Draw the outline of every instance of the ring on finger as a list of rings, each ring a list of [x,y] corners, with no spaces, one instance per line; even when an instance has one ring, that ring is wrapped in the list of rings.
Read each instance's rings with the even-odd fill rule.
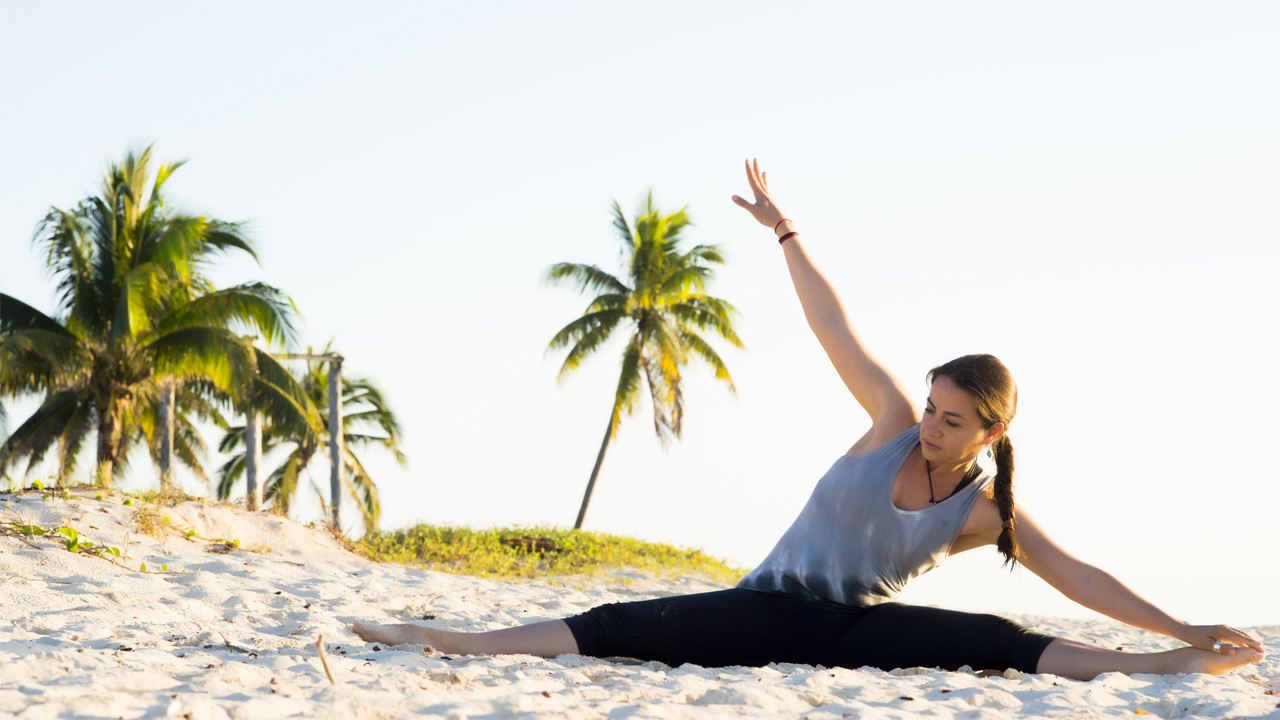
[[[1215,641],[1212,648],[1213,652],[1220,652],[1224,644],[1220,641]]]

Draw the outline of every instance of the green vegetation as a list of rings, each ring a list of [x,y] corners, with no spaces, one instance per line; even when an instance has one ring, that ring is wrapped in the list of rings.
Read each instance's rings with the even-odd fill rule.
[[[294,442],[298,448],[265,485],[266,494],[286,513],[301,470],[325,442],[325,370],[309,367],[304,380],[320,379],[318,387],[305,387],[276,358],[255,343],[281,346],[293,343],[296,309],[283,291],[258,281],[218,289],[209,278],[212,265],[229,253],[258,258],[243,224],[178,212],[165,201],[165,184],[182,163],[153,166],[150,146],[109,167],[98,192],[69,209],[50,208],[33,239],[57,288],[57,307],[49,313],[0,292],[0,481],[25,460],[27,475],[48,456],[58,464],[50,483],[59,488],[73,481],[82,451],[96,442],[93,483],[104,489],[123,476],[136,449],[146,448],[159,471],[161,494],[174,495],[173,462],[184,464],[201,482],[210,483],[202,463],[208,448],[197,427],[202,420],[228,432],[232,445],[238,436],[222,414],[228,410],[267,422],[274,443]],[[379,390],[363,379],[344,382],[343,403],[353,405],[344,424],[348,446],[385,445],[404,463],[398,445],[399,429]],[[366,528],[375,527],[379,510],[376,487],[351,449],[343,453],[348,488],[360,501]],[[34,397],[41,405],[9,433],[7,400]],[[219,496],[226,500],[231,486],[224,467]],[[329,499],[336,517],[341,494]],[[382,431],[378,436],[364,434],[369,426]]]
[[[104,487],[122,475],[132,448],[142,443],[167,468],[170,453],[203,479],[199,457],[206,447],[195,428],[195,418],[226,426],[216,406],[228,404],[244,388],[248,346],[241,333],[251,330],[270,342],[289,340],[293,336],[291,303],[279,289],[257,282],[216,289],[204,273],[209,264],[224,253],[239,252],[257,258],[239,224],[176,212],[163,201],[163,184],[181,164],[161,165],[152,179],[149,148],[109,168],[99,194],[84,199],[71,211],[51,207],[34,237],[58,286],[58,312],[52,316],[0,292],[0,398],[42,395],[41,406],[0,445],[0,477],[8,466],[26,458],[28,471],[52,450],[58,463],[57,483],[63,483],[74,473],[77,457],[90,432],[96,432],[95,482]],[[174,428],[171,442],[158,428]]]
[[[685,252],[680,247],[680,232],[691,224],[685,209],[665,216],[654,205],[650,192],[632,228],[616,201],[613,206],[614,222],[626,268],[627,283],[593,265],[562,262],[550,267],[544,278],[548,282],[572,281],[582,293],[588,290],[599,293],[580,316],[560,330],[549,343],[548,352],[573,345],[558,374],[559,383],[619,327],[627,325],[632,333],[622,356],[621,371],[607,427],[574,527],[580,530],[608,444],[615,435],[622,413],[632,414],[639,402],[642,381],[646,381],[654,410],[654,430],[665,447],[670,437],[680,438],[684,408],[682,368],[693,355],[711,365],[717,380],[722,380],[736,393],[730,374],[716,351],[697,333],[711,330],[737,348],[744,347],[730,321],[737,310],[725,300],[701,294],[713,273],[711,265],[725,262],[716,245],[697,245]]]
[[[537,527],[517,527],[477,530],[461,527],[422,525],[405,530],[383,533],[371,533],[354,543],[355,549],[375,561],[391,562],[458,574],[505,577],[532,577],[570,575],[595,575],[621,568],[631,568],[661,576],[700,575],[725,584],[735,583],[745,572],[702,552],[602,533]]]
[[[133,525],[139,532],[152,537],[163,539],[171,528],[169,516],[161,517],[158,503],[145,503],[138,505],[132,516]]]
[[[32,524],[24,524],[19,521],[7,520],[0,520],[0,535],[15,535],[28,545],[35,547],[32,541],[39,537],[52,540],[69,552],[90,555],[108,560],[114,563],[122,556],[120,548],[92,542],[81,535],[77,529],[69,526],[62,526],[48,529]]]
[[[405,530],[368,533],[355,543],[338,534],[334,536],[350,550],[378,562],[389,562],[458,574],[505,578],[551,578],[571,576],[595,576],[627,568],[659,577],[698,576],[726,585],[736,583],[746,572],[700,551],[596,532],[539,527],[515,527],[474,530],[463,527],[420,525]],[[206,542],[210,553],[228,553],[243,549],[236,538],[200,538],[195,530],[175,528],[171,517],[163,514],[163,506],[176,504],[178,499],[153,491],[129,494],[121,503],[135,508],[132,519],[135,531],[162,539],[176,532],[186,540]],[[17,536],[33,548],[35,539],[52,540],[67,551],[91,555],[117,563],[124,558],[121,549],[89,541],[70,525],[50,527],[28,524],[11,511],[11,518],[0,519],[0,535]],[[51,490],[32,489],[18,492],[37,494],[49,499],[87,499],[81,495],[52,494]],[[250,546],[248,552],[267,552],[266,546]],[[70,488],[84,492],[94,489],[89,485]],[[152,572],[143,563],[138,571]],[[159,572],[169,572],[168,565],[161,566]]]

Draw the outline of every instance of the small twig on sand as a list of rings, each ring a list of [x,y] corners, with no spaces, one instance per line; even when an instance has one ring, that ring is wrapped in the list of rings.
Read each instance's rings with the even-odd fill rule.
[[[65,581],[59,581],[37,578],[31,578],[20,575],[10,575],[7,579],[19,578],[33,582],[41,582],[49,584],[59,584],[68,585],[73,583]]]
[[[224,646],[230,650],[246,654],[257,655],[258,653],[251,649],[233,644],[227,639],[225,635],[219,632],[220,638],[221,636],[224,642]]]
[[[330,669],[328,664],[323,642],[323,636],[319,635],[316,642],[316,645],[322,665],[331,684],[337,684]]]

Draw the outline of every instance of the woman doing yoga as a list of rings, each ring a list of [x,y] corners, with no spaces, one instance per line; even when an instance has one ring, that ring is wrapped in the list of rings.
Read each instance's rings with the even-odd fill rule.
[[[1089,680],[1103,673],[1222,673],[1263,658],[1259,641],[1227,625],[1193,625],[1176,619],[1140,597],[1108,573],[1071,556],[1051,540],[1012,495],[1013,449],[1007,431],[1016,411],[1016,388],[1006,366],[990,355],[967,355],[933,369],[922,417],[901,386],[863,347],[831,286],[810,261],[794,225],[774,204],[757,162],[746,163],[754,203],[734,195],[733,200],[777,235],[807,321],[845,384],[873,421],[871,427],[820,479],[805,507],[761,565],[730,590],[599,606],[575,617],[486,632],[458,633],[408,624],[377,625],[354,622],[353,631],[368,642],[426,644],[446,653],[620,656],[707,666],[754,665],[782,662],[848,667],[929,667],[1016,670]],[[958,553],[993,544],[1009,563],[1020,563],[1076,602],[1128,624],[1177,638],[1189,646],[1155,653],[1122,652],[1036,633],[998,616],[905,605],[892,601],[905,583]],[[992,479],[975,462],[983,451],[993,453],[998,472]]]

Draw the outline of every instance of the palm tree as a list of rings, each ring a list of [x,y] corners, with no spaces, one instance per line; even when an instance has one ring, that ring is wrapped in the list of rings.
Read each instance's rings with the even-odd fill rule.
[[[548,352],[573,345],[556,378],[559,383],[619,327],[626,326],[631,334],[622,357],[622,366],[605,434],[574,527],[581,529],[608,444],[615,435],[622,413],[632,414],[639,400],[643,380],[647,384],[654,411],[654,430],[665,448],[671,436],[680,438],[684,408],[681,369],[692,357],[701,358],[713,368],[716,379],[723,380],[734,394],[737,390],[721,358],[698,332],[713,331],[737,348],[744,347],[730,321],[736,310],[726,301],[700,293],[714,273],[710,265],[724,262],[717,245],[697,245],[684,252],[680,247],[680,232],[691,223],[685,209],[669,215],[660,214],[650,192],[633,226],[629,224],[616,200],[613,205],[614,224],[626,263],[626,282],[591,265],[563,262],[552,266],[544,277],[549,284],[569,280],[577,284],[581,293],[591,290],[598,293],[581,316],[558,331],[549,344]]]
[[[299,411],[268,413],[262,428],[262,453],[291,445],[283,462],[269,475],[264,485],[264,499],[273,502],[275,508],[285,514],[289,512],[301,475],[327,445],[324,429],[328,423],[328,390],[330,363],[311,360],[297,382],[307,396],[299,402]],[[400,427],[381,390],[368,379],[352,377],[344,373],[341,378],[341,418],[343,438],[343,475],[347,488],[357,499],[366,532],[376,529],[380,518],[380,506],[376,486],[353,448],[380,446],[391,452],[402,467],[408,461],[399,448]],[[229,500],[235,483],[244,475],[247,458],[245,425],[228,428],[219,445],[219,452],[235,454],[219,469],[217,491],[219,499]],[[324,354],[333,354],[327,346]]]
[[[181,164],[161,165],[148,191],[150,146],[137,156],[130,152],[122,165],[111,165],[99,195],[86,198],[72,211],[51,208],[35,235],[35,242],[45,250],[47,266],[58,283],[58,314],[51,316],[0,292],[0,398],[42,393],[41,406],[0,445],[0,476],[11,463],[27,458],[27,472],[52,449],[57,453],[59,483],[74,472],[77,454],[91,431],[96,431],[96,479],[104,485],[123,474],[131,446],[144,440],[155,447],[156,411],[167,402],[178,429],[174,436],[173,454],[202,475],[197,458],[203,448],[188,415],[219,421],[214,402],[238,396],[250,367],[245,345],[234,329],[254,330],[271,343],[292,338],[291,304],[277,288],[256,282],[217,290],[201,272],[221,253],[239,251],[257,257],[238,224],[173,212],[163,203],[162,185]]]

